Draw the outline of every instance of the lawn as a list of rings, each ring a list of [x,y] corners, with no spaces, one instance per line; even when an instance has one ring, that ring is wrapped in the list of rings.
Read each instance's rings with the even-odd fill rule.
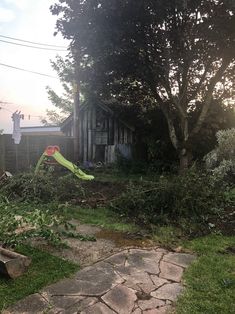
[[[235,307],[235,237],[226,237],[218,235],[212,235],[185,242],[184,247],[198,254],[198,259],[186,271],[184,277],[186,288],[185,292],[179,299],[177,305],[177,314],[230,314],[234,313]]]
[[[5,308],[23,298],[31,294],[38,292],[42,288],[49,284],[56,282],[63,278],[69,277],[79,269],[79,266],[70,262],[66,261],[42,251],[33,248],[28,246],[20,246],[15,248],[16,252],[26,255],[32,259],[32,261],[28,271],[23,276],[18,278],[14,280],[10,280],[5,278],[0,277],[0,312]]]
[[[110,229],[115,231],[128,232],[134,232],[139,230],[139,227],[132,223],[126,221],[117,215],[112,211],[105,207],[101,207],[95,208],[86,207],[70,206],[63,212],[63,216],[68,220],[75,219],[85,224],[89,224],[99,226],[105,229]]]

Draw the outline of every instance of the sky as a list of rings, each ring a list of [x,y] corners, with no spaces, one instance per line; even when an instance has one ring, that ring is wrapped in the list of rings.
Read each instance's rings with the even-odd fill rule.
[[[0,102],[7,102],[11,104],[0,104],[0,106],[8,110],[0,110],[0,129],[4,129],[4,133],[12,133],[12,125],[11,114],[9,111],[13,112],[19,110],[25,115],[25,119],[21,122],[21,126],[33,126],[40,125],[40,118],[35,116],[46,116],[46,109],[54,109],[47,97],[46,86],[53,88],[58,94],[62,94],[62,88],[56,73],[51,67],[50,60],[54,60],[56,55],[66,56],[67,52],[59,52],[46,50],[42,50],[14,45],[3,42],[1,40],[12,41],[12,40],[0,37],[0,63],[9,65],[53,76],[56,78],[42,76],[13,69],[0,65]],[[50,5],[54,4],[57,0],[0,0],[0,35],[5,36],[12,37],[29,41],[43,43],[53,45],[68,46],[69,42],[63,39],[61,35],[54,36],[56,17],[51,14],[49,10]],[[31,116],[29,121],[28,115]],[[17,43],[24,43],[17,41]]]

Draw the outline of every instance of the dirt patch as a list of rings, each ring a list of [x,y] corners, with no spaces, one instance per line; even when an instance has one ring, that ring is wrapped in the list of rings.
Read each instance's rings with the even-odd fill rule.
[[[109,182],[93,181],[90,181],[82,183],[82,187],[85,189],[86,197],[83,201],[82,199],[82,206],[86,205],[95,208],[99,205],[105,204],[109,202],[118,196],[125,191],[126,187],[125,183],[114,182],[116,183]],[[80,198],[77,202],[77,204],[81,202]]]
[[[94,236],[99,232],[102,230],[101,227],[96,226],[92,225],[84,224],[80,224],[79,220],[73,219],[69,221],[70,224],[74,226],[76,232],[85,235],[90,236]]]
[[[83,267],[92,264],[126,248],[131,248],[150,247],[154,246],[154,242],[138,233],[134,234],[101,229],[100,227],[83,224],[79,224],[79,222],[75,220],[70,221],[75,227],[77,232],[81,234],[91,236],[95,236],[96,241],[82,241],[78,239],[74,238],[64,237],[63,240],[68,247],[66,248],[56,248],[52,246],[47,244],[46,241],[40,240],[33,240],[30,244],[36,247],[46,251],[54,255],[62,258],[68,260],[72,261],[79,264]]]
[[[95,242],[91,241],[82,241],[77,239],[71,238],[64,238],[63,241],[69,247],[63,248],[58,248],[53,246],[49,244],[44,240],[40,239],[35,239],[30,241],[30,245],[37,248],[47,252],[58,257],[71,261],[78,264],[83,267],[90,265],[109,256],[114,253],[120,251],[120,249],[116,247],[114,243],[108,240],[98,239]]]

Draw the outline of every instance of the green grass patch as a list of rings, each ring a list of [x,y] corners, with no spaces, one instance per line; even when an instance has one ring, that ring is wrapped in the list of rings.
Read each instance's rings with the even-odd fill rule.
[[[21,246],[16,248],[16,251],[29,257],[31,257],[32,261],[28,271],[22,276],[14,280],[0,277],[0,312],[5,308],[23,298],[29,295],[37,292],[44,287],[61,279],[68,277],[79,269],[79,266],[72,263],[51,255],[47,253],[31,247],[27,246]]]
[[[183,242],[183,233],[180,229],[173,226],[162,226],[158,225],[160,226],[152,226],[152,239],[160,245],[166,248],[174,248],[178,246],[181,246]]]
[[[72,207],[69,206],[63,214],[64,215],[66,219],[76,219],[80,221],[82,223],[100,226],[101,227],[105,229],[109,229],[118,231],[127,232],[137,231],[139,229],[134,224],[125,222],[117,215],[112,211],[109,209],[101,207],[96,208],[92,208]]]
[[[194,251],[199,255],[197,260],[186,270],[184,277],[186,284],[186,289],[184,293],[178,300],[176,313],[179,314],[221,314],[223,313],[230,314],[234,313],[235,305],[235,255],[231,253],[229,248],[235,248],[235,237],[226,237],[215,235],[211,235],[206,237],[196,239],[185,244],[186,247]]]

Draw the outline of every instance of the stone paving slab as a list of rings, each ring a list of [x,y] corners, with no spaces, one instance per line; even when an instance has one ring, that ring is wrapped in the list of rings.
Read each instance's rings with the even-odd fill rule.
[[[39,293],[30,296],[19,302],[7,310],[3,311],[3,314],[41,314],[45,313],[52,314],[74,314],[76,313],[89,314],[165,314],[169,311],[183,289],[182,282],[182,277],[184,269],[190,265],[196,257],[189,254],[173,253],[159,248],[154,249],[133,249],[125,250],[113,255],[101,262],[99,262],[76,273],[74,277],[70,279],[65,279],[55,284],[49,286]]]

